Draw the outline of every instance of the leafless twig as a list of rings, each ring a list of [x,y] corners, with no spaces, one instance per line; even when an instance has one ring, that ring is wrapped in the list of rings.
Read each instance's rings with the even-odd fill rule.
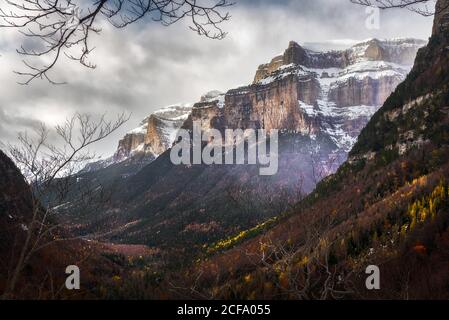
[[[233,4],[226,0],[88,0],[84,1],[76,0],[5,0],[5,5],[0,8],[0,27],[18,29],[24,35],[37,42],[35,49],[22,47],[16,51],[21,55],[28,57],[36,57],[49,62],[39,66],[24,60],[27,71],[15,72],[27,79],[21,84],[28,84],[37,78],[45,79],[54,84],[61,84],[51,79],[49,72],[63,56],[76,61],[88,68],[95,68],[94,64],[89,61],[89,56],[93,49],[89,41],[91,34],[100,34],[102,21],[107,21],[117,28],[123,28],[146,17],[167,26],[184,19],[190,19],[190,29],[202,36],[214,39],[223,39],[226,34],[219,25],[223,22],[229,20],[231,14],[221,11]]]

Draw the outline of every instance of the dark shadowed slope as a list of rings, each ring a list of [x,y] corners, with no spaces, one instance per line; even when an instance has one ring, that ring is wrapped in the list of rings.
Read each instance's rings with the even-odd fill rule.
[[[24,262],[18,273],[18,277],[13,289],[10,289],[12,280],[18,261],[23,249],[29,230],[37,230],[39,219],[34,222],[35,229],[31,224],[33,212],[42,208],[33,201],[30,188],[14,163],[0,150],[0,297],[4,298],[27,299],[39,299],[92,297],[92,293],[100,281],[108,281],[113,275],[121,273],[121,268],[109,259],[102,256],[100,252],[109,252],[110,250],[97,244],[75,239],[68,241],[62,241],[65,236],[64,230],[58,228],[39,242],[35,242],[37,231],[32,233],[30,244],[24,252],[27,257],[34,245],[43,249],[34,251]],[[66,277],[65,270],[68,265],[78,265],[82,271],[82,291],[67,291],[64,286]]]

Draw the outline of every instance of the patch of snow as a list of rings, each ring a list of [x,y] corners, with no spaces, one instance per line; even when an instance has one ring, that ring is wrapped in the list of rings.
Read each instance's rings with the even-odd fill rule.
[[[201,100],[202,101],[211,101],[216,100],[220,95],[224,95],[223,94],[221,91],[215,90],[213,90],[206,93],[207,94],[202,95]]]
[[[184,113],[186,114],[183,114],[179,116],[173,118],[170,120],[176,121],[187,120],[187,119],[189,115],[189,113]]]
[[[371,118],[374,113],[381,107],[379,106],[372,106],[363,105],[359,106],[352,106],[337,108],[339,110],[336,110],[336,114],[340,113],[342,115],[347,119],[352,120],[357,119],[361,117],[364,117]]]
[[[319,110],[313,106],[311,105],[309,105],[304,102],[300,100],[298,100],[300,109],[307,115],[310,117],[315,117],[319,115]]]
[[[218,106],[220,109],[224,108],[225,104],[225,94],[221,94],[223,95],[218,96]]]
[[[172,121],[164,121],[164,126],[161,128],[164,139],[167,144],[170,145],[175,141],[177,133],[179,129],[179,127]]]
[[[346,81],[351,78],[355,78],[359,80],[362,80],[366,78],[377,79],[384,77],[405,76],[410,70],[412,66],[405,66],[389,62],[381,61],[361,61],[349,66],[341,72],[338,76],[339,77],[338,81]]]
[[[167,119],[173,119],[178,117],[187,115],[190,113],[193,106],[193,103],[179,103],[177,104],[168,106],[157,110],[153,112],[154,115]]]
[[[301,76],[308,75],[311,73],[306,71],[302,68],[304,67],[293,64],[289,64],[291,65],[286,65],[282,66],[276,70],[276,72],[262,79],[257,82],[257,85],[267,85],[273,82],[281,80],[291,75]]]
[[[129,134],[134,134],[138,135],[139,134],[145,134],[147,133],[148,123],[147,121],[144,121],[140,126],[126,133]]]
[[[334,142],[339,148],[344,150],[348,152],[356,142],[358,138],[352,136],[343,129],[341,124],[334,124],[333,126],[327,123],[323,126],[325,131],[329,135]]]

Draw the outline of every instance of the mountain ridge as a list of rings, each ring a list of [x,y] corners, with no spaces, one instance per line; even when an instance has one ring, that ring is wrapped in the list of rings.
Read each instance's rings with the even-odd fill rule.
[[[355,73],[359,78],[348,76],[349,69],[309,69],[303,66],[290,64],[275,71],[282,74],[278,79],[268,75],[264,84],[252,84],[248,86],[229,90],[225,95],[218,92],[204,95],[199,102],[194,104],[181,128],[192,129],[192,121],[200,121],[203,132],[212,129],[279,129],[279,171],[274,177],[259,177],[258,165],[230,166],[184,165],[176,166],[171,163],[168,149],[156,158],[141,158],[144,152],[137,153],[125,161],[82,176],[82,181],[95,181],[106,187],[115,189],[113,200],[101,209],[78,208],[74,202],[63,216],[77,226],[72,231],[76,234],[96,238],[95,234],[101,235],[99,239],[124,243],[137,243],[160,249],[179,263],[183,257],[193,256],[202,250],[202,246],[255,226],[290,208],[296,201],[313,190],[317,182],[334,171],[346,158],[347,153],[359,132],[379,106],[373,105],[385,94],[378,90],[379,82],[386,80],[385,92],[393,91],[396,85],[405,77],[406,69],[393,70],[393,77],[364,68]],[[333,82],[339,88],[342,79],[353,79],[349,86],[354,92],[372,91],[376,93],[368,97],[370,106],[361,105],[359,100],[352,103],[333,101],[328,93]],[[292,44],[288,56],[296,57],[296,45]],[[370,64],[383,65],[383,61],[366,61]],[[140,127],[137,134],[146,131]],[[133,164],[134,158],[139,163]]]
[[[195,284],[203,289],[200,294],[222,299],[269,299],[274,296],[292,299],[335,299],[354,298],[387,299],[447,299],[448,265],[446,256],[449,240],[449,84],[449,33],[437,31],[447,28],[446,20],[438,15],[449,16],[447,11],[436,15],[434,32],[427,46],[419,51],[411,72],[369,121],[350,153],[350,158],[336,172],[319,183],[313,192],[295,206],[287,216],[281,217],[269,228],[246,237],[233,237],[218,243],[229,243],[221,253],[205,257],[190,270],[200,270],[202,281],[197,279]],[[382,283],[381,290],[368,291],[365,285],[365,267],[373,264],[380,268]],[[410,142],[409,148],[401,148],[402,142]],[[188,288],[191,282],[177,279]],[[449,4],[447,0],[439,0],[437,5]],[[313,279],[315,286],[310,285],[308,279]],[[215,278],[226,279],[213,282]],[[314,237],[314,229],[319,237]]]
[[[275,58],[268,64],[259,66],[252,85],[229,90],[226,94],[214,90],[203,95],[198,103],[179,104],[158,110],[143,120],[139,127],[130,131],[119,141],[117,150],[112,157],[89,164],[82,171],[94,171],[127,160],[132,162],[132,157],[136,154],[138,159],[145,159],[146,165],[174,144],[176,131],[183,127],[189,128],[192,120],[200,120],[205,129],[214,127],[220,130],[227,128],[274,128],[302,133],[313,136],[318,131],[327,132],[336,145],[335,153],[344,158],[344,154],[349,151],[362,127],[400,81],[404,78],[410,67],[387,62],[381,59],[404,63],[408,61],[425,42],[417,39],[404,39],[380,40],[373,38],[356,44],[349,49],[337,51],[317,52],[303,48],[292,40],[283,55]],[[267,107],[273,110],[279,109],[274,105],[282,105],[285,99],[289,100],[286,114],[282,116],[277,112],[266,112],[265,101],[259,108],[256,101],[252,101],[253,106],[246,117],[241,117],[246,111],[239,98],[250,92],[266,95],[261,88],[291,75],[297,76],[312,83],[306,85],[286,80],[286,84],[291,86],[284,99],[276,98],[280,91],[269,94],[266,98],[275,100]],[[310,60],[313,65],[322,69],[310,68],[300,64]],[[296,89],[298,97],[297,101],[290,98]],[[168,116],[164,120],[164,112]]]

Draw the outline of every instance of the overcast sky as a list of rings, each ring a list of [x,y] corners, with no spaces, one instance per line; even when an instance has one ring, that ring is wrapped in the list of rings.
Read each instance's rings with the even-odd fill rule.
[[[354,5],[347,0],[302,0],[280,1],[256,0],[236,0],[236,5],[230,8],[231,20],[222,26],[229,35],[222,41],[203,38],[190,31],[184,22],[166,28],[153,22],[134,25],[122,30],[113,29],[110,25],[104,25],[101,35],[93,39],[96,48],[90,58],[98,67],[94,70],[85,69],[75,62],[62,60],[53,73],[53,78],[69,82],[61,87],[39,80],[26,87],[15,83],[21,80],[13,71],[24,69],[15,51],[23,43],[17,31],[0,29],[0,140],[9,141],[21,130],[30,129],[41,121],[53,126],[77,111],[98,114],[107,113],[111,116],[122,111],[130,111],[132,115],[128,123],[116,134],[97,146],[97,154],[110,155],[115,149],[119,138],[127,131],[137,126],[142,119],[158,108],[181,102],[196,102],[204,92],[216,89],[224,91],[251,82],[258,65],[283,52],[291,39],[301,44],[326,42],[347,43],[351,40],[362,40],[374,37],[382,38],[411,37],[426,39],[430,36],[432,20],[404,10],[382,11],[379,30],[370,30],[365,27],[366,13],[365,8]]]

